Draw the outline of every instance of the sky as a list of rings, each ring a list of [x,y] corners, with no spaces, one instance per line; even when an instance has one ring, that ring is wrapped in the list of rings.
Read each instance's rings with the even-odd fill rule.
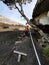
[[[21,23],[25,25],[26,23],[26,22],[22,16],[21,18],[21,16],[17,9],[10,10],[8,7],[9,6],[6,6],[1,0],[0,2],[0,15],[2,15],[16,22],[17,22]],[[26,16],[30,19],[32,18],[32,16],[33,10],[37,1],[38,0],[31,0],[33,1],[29,4],[28,2],[25,6],[23,3],[23,9]]]

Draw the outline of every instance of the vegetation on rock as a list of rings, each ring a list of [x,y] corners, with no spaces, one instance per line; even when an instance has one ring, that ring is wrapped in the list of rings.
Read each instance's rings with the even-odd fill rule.
[[[44,48],[43,53],[46,58],[49,58],[49,46],[48,46]]]

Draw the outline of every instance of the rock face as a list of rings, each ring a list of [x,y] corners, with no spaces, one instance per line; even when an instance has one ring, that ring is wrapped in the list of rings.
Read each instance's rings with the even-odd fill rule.
[[[37,0],[37,4],[43,1],[45,0]]]
[[[37,0],[37,2],[34,9],[32,16],[33,18],[32,19],[36,21],[38,23],[39,21],[39,24],[37,26],[42,30],[43,30],[44,33],[48,33],[49,35],[49,14],[48,13],[49,9],[48,4],[49,6],[49,0]],[[33,22],[33,21],[32,20],[32,22]],[[43,24],[44,24],[44,25],[43,26]]]
[[[32,16],[34,18],[45,12],[49,11],[49,6],[48,8],[49,2],[49,0],[39,0],[35,6]]]
[[[49,25],[43,25],[41,24],[36,26],[39,27],[41,29],[43,29],[41,30],[45,33],[48,33],[49,35]]]

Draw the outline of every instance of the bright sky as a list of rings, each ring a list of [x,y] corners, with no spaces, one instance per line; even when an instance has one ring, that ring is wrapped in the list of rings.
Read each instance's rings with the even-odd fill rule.
[[[0,15],[2,15],[16,22],[21,22],[19,23],[25,24],[26,22],[23,17],[22,18],[17,9],[9,10],[9,9],[1,0],[0,2]],[[31,0],[33,1],[29,4],[28,2],[25,6],[23,3],[23,7],[25,15],[30,19],[32,18],[32,13],[35,5],[37,1],[38,0]]]

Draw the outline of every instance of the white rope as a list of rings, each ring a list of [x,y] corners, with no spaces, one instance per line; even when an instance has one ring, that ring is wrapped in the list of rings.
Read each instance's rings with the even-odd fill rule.
[[[32,43],[34,50],[37,60],[39,65],[41,65],[41,64],[37,51],[34,43],[33,40],[30,29],[29,27],[29,31]]]

